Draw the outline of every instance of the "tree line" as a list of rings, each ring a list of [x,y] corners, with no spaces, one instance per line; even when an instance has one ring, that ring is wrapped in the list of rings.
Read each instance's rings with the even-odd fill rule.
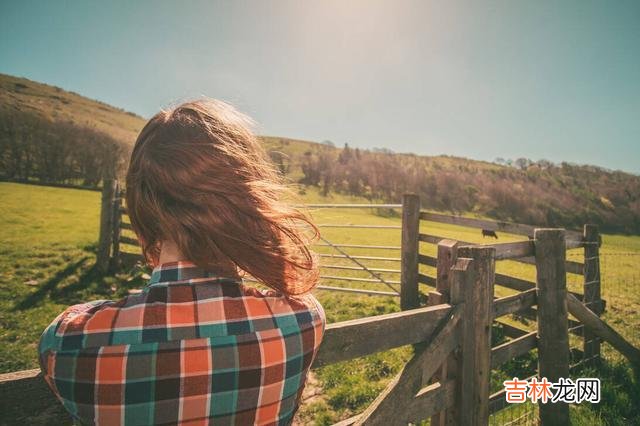
[[[319,187],[322,193],[338,192],[388,202],[398,202],[404,192],[415,192],[421,196],[423,208],[450,212],[456,214],[471,212],[502,220],[546,226],[580,227],[585,223],[596,223],[609,232],[640,233],[640,177],[632,174],[590,166],[519,159],[515,161],[497,160],[498,164],[445,156],[431,157],[393,153],[387,150],[356,150],[346,145],[341,150],[329,143],[311,145],[304,151],[296,144],[285,139],[265,138],[265,145],[275,166],[282,174],[303,184]],[[131,147],[93,128],[66,121],[50,121],[36,114],[12,109],[0,109],[0,179],[38,182],[48,184],[67,184],[98,188],[103,177],[122,177]]]
[[[325,145],[315,151],[309,150],[301,158],[302,183],[319,187],[324,195],[332,191],[396,203],[406,191],[420,194],[423,208],[450,212],[456,214],[471,212],[502,220],[546,226],[560,226],[579,229],[584,223],[596,223],[609,232],[640,233],[640,177],[619,171],[613,171],[594,166],[577,165],[568,163],[555,164],[547,160],[533,161],[520,158],[513,167],[446,156],[432,157],[355,149],[346,145],[342,150]]]
[[[15,110],[0,110],[0,178],[5,180],[24,181],[35,181],[40,183],[76,185],[92,188],[98,187],[103,177],[114,176],[122,166],[126,146],[106,134],[91,128],[64,121],[50,121],[38,115]]]

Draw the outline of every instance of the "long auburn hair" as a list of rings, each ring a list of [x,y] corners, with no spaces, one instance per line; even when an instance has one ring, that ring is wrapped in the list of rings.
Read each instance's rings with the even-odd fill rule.
[[[287,295],[298,295],[309,291],[316,285],[318,278],[317,256],[309,248],[309,243],[319,235],[318,230],[306,214],[284,200],[290,192],[267,156],[260,142],[251,131],[251,121],[226,103],[211,99],[202,99],[185,103],[171,109],[162,111],[149,120],[136,140],[126,177],[126,203],[132,227],[139,239],[145,259],[152,267],[158,265],[161,241],[172,240],[188,260],[203,268],[237,276],[247,273],[260,282]]]

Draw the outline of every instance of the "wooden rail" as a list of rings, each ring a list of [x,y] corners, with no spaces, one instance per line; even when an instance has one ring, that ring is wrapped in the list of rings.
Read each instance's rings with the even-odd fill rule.
[[[388,261],[391,262],[401,262],[401,258],[390,257],[368,256],[360,256],[335,254],[328,254],[320,253],[319,256],[329,258],[341,258],[345,259],[350,258],[362,260]]]
[[[629,343],[617,332],[598,317],[595,313],[588,309],[585,305],[569,293],[566,297],[569,312],[583,323],[588,330],[605,341],[609,343],[618,351],[628,359],[633,367],[638,377],[640,377],[640,350]]]
[[[495,369],[506,362],[511,360],[516,357],[520,356],[537,347],[537,332],[534,331],[492,348],[491,353],[491,368]]]
[[[320,275],[320,279],[334,280],[347,281],[372,283],[381,284],[380,280],[374,279],[364,278],[350,277],[336,276]],[[400,281],[392,280],[384,280],[390,284],[400,284]]]
[[[356,271],[360,271],[363,269],[359,267],[348,266],[344,265],[328,265],[324,264],[319,266],[322,268],[331,269],[347,270]],[[377,268],[369,267],[368,270],[376,272],[391,273],[398,274],[402,272],[397,269]]]
[[[382,296],[399,297],[399,294],[394,292],[380,291],[372,290],[358,289],[343,287],[329,286],[323,285],[319,285],[315,288],[318,290],[324,290],[342,292],[362,294],[367,295]]]
[[[300,204],[296,206],[299,208],[324,208],[347,209],[375,208],[399,209],[398,208],[403,208],[403,204],[359,204]]]
[[[332,324],[327,326],[321,347],[314,362],[314,366],[318,367],[374,353],[406,345],[418,343],[426,340],[434,331],[437,325],[453,308],[449,305],[435,306],[359,319]]]
[[[531,254],[525,257],[517,257],[515,246],[508,246],[513,243],[485,244],[476,244],[469,242],[458,240],[461,245],[466,246],[472,246],[476,245],[480,246],[493,247],[502,253],[497,256],[497,260],[505,260],[509,259],[518,262],[534,265],[537,263]],[[566,260],[566,271],[573,274],[582,275],[584,271],[584,266],[582,263]],[[419,234],[419,241],[437,245],[441,241],[450,238],[426,234]],[[527,243],[531,243],[532,241],[515,242],[515,244],[523,243],[517,250],[527,251]],[[582,247],[582,243],[576,247]]]
[[[531,307],[537,303],[537,298],[536,296],[537,292],[535,288],[513,295],[504,297],[494,300],[494,306],[493,319],[506,315],[516,313]]]
[[[455,225],[495,231],[499,231],[511,234],[521,235],[530,237],[534,237],[535,226],[501,221],[486,220],[475,218],[440,214],[424,211],[420,211],[420,219],[422,220]],[[566,231],[568,239],[582,241],[583,234],[577,231]]]
[[[344,248],[354,248],[367,249],[390,250],[401,250],[401,246],[391,246],[369,245],[346,244],[333,244],[333,246]],[[333,247],[329,244],[314,244],[314,246],[319,247]]]
[[[345,228],[368,229],[392,229],[399,230],[403,228],[401,226],[391,225],[370,225],[348,224],[318,224],[317,226],[321,228]]]

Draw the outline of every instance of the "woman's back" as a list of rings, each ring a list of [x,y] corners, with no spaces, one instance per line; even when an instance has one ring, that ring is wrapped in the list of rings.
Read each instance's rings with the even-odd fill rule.
[[[144,126],[135,143],[126,176],[126,210],[146,261],[154,270],[149,284],[141,294],[115,301],[97,301],[69,307],[44,332],[39,346],[41,366],[48,383],[72,415],[83,422],[112,425],[181,424],[289,424],[295,412],[310,365],[320,343],[325,323],[323,310],[310,292],[317,284],[319,273],[317,258],[308,247],[319,231],[306,214],[288,203],[287,188],[269,159],[260,140],[250,131],[248,118],[221,101],[202,99],[159,112]],[[265,292],[243,285],[240,276],[248,275],[273,290]]]
[[[69,411],[83,423],[142,425],[150,424],[289,424],[297,408],[308,370],[320,344],[325,324],[324,311],[311,294],[298,298],[286,297],[274,291],[262,292],[233,279],[220,277],[189,262],[181,261],[161,264],[154,269],[149,285],[141,293],[116,302],[102,301],[73,306],[55,320],[44,333],[40,343],[41,365],[47,381]]]

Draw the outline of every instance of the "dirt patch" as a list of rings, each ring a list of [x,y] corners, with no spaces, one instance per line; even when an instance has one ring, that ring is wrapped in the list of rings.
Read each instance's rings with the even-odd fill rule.
[[[293,420],[292,425],[297,426],[308,425],[313,423],[313,419],[308,416],[310,415],[305,415],[305,407],[312,403],[321,401],[326,398],[319,381],[313,372],[309,372],[304,390],[302,395],[300,408],[297,412]]]

